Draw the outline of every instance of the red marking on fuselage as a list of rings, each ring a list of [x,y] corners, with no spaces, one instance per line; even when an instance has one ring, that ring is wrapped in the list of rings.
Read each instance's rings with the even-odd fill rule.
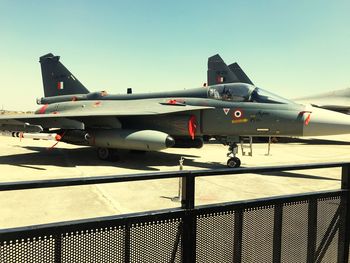
[[[301,118],[304,114],[308,113],[308,115],[305,119],[304,124],[307,125],[309,124],[311,117],[311,115],[312,111],[301,111],[300,113],[299,111],[299,116],[301,116]]]
[[[308,113],[310,114],[306,117],[305,122],[306,127],[309,123],[311,118],[311,113]]]
[[[229,112],[231,110],[229,109],[231,108],[223,108],[223,110],[226,116]]]
[[[49,105],[47,104],[45,104],[45,105],[41,107],[38,111],[39,114],[45,114],[46,110],[47,109]]]
[[[175,105],[178,104],[183,104],[186,102],[182,99],[169,99],[167,102],[167,104]]]
[[[101,101],[96,101],[98,102],[95,102],[93,106],[96,107],[102,106],[100,105],[102,104]]]
[[[177,104],[177,100],[173,99],[169,100],[166,102],[169,104],[174,104],[172,105]]]
[[[197,127],[196,122],[196,117],[193,115],[192,115],[189,120],[188,123],[188,131],[190,136],[193,141],[195,137],[196,127]]]

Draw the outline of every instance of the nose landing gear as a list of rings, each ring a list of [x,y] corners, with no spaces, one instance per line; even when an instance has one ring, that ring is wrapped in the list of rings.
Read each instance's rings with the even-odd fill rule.
[[[236,168],[240,167],[241,164],[241,160],[235,155],[238,153],[238,147],[236,143],[229,143],[229,152],[227,153],[227,157],[230,157],[227,162],[227,166],[230,168]]]

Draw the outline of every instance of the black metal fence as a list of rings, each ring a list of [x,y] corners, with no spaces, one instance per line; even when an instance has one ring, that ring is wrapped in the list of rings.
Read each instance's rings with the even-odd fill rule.
[[[173,209],[58,223],[0,230],[0,262],[153,262],[308,262],[349,262],[350,216],[350,163],[330,163],[323,164],[254,168],[242,168],[233,170],[197,171],[189,171],[118,176],[113,176],[67,179],[28,182],[6,183],[0,184],[0,191],[104,183],[182,177],[182,207]],[[209,176],[234,174],[325,168],[342,167],[342,186],[339,190],[308,193],[278,197],[201,206],[194,206],[195,178],[199,176]]]

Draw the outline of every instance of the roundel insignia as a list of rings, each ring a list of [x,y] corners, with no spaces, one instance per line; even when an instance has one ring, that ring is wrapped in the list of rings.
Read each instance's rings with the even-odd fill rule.
[[[233,114],[234,119],[238,119],[242,118],[243,114],[242,110],[235,110]]]

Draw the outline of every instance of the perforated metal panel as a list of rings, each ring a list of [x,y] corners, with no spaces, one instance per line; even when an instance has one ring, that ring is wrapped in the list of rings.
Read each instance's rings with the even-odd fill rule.
[[[303,201],[301,202],[295,202],[284,204],[283,210],[282,225],[282,233],[281,256],[281,262],[307,262],[307,252],[308,230],[308,201]]]
[[[137,224],[132,225],[130,231],[130,262],[148,262],[152,263],[171,262],[182,262],[181,237],[182,232],[180,219],[155,221]]]
[[[0,263],[8,263],[31,262],[49,262],[47,263],[55,262],[54,254],[55,246],[55,239],[51,236],[46,236],[40,237],[35,237],[35,238],[16,240],[0,243]]]
[[[6,241],[0,244],[0,263],[20,263],[24,262],[28,263],[57,262],[78,263],[82,262],[87,263],[104,262],[102,263],[147,262],[153,263],[162,262],[182,262],[182,221],[180,217],[176,219],[167,219],[154,221],[135,223],[128,225],[124,224],[117,226],[60,233],[47,237],[38,237],[24,240]]]
[[[335,192],[331,194],[301,195],[296,198],[291,197],[257,200],[245,203],[229,203],[225,205],[209,206],[189,210],[155,211],[149,214],[141,214],[103,219],[90,220],[83,222],[52,225],[32,229],[30,228],[19,231],[0,234],[0,263],[35,262],[65,262],[69,263],[82,262],[124,262],[128,263],[192,262],[194,257],[190,254],[191,259],[184,259],[187,252],[184,248],[195,247],[196,263],[215,263],[238,262],[248,263],[279,262],[307,262],[344,263],[345,249],[344,243],[346,231],[345,215],[346,217],[347,195]]]
[[[221,263],[232,262],[233,257],[234,241],[234,211],[226,211],[228,212],[205,214],[197,216],[197,229],[196,242],[197,246],[196,251],[196,262],[204,263],[209,262],[216,262]]]
[[[118,227],[114,227],[98,229],[94,229],[83,231],[66,233],[62,235],[60,257],[62,262],[70,262],[74,263],[83,262],[124,262],[125,256],[125,227],[120,226]]]
[[[320,262],[333,262],[337,260],[338,254],[339,228],[340,224],[342,223],[340,219],[340,197],[332,197],[330,198],[324,198],[318,200],[318,205],[317,212],[318,210],[317,221],[317,231],[316,254],[316,259]]]
[[[274,206],[267,206],[265,207],[258,207],[246,209],[244,212],[243,221],[242,246],[242,262],[251,262],[268,263],[272,262],[273,249],[274,215]]]

